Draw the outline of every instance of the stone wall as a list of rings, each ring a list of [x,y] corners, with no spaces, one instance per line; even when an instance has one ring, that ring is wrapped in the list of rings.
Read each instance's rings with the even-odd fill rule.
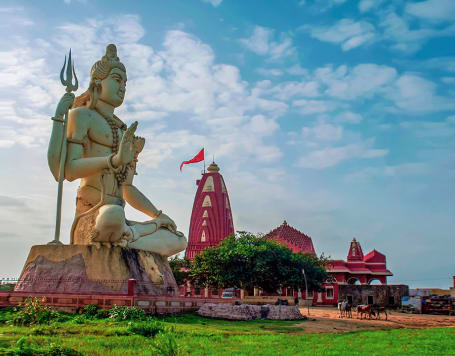
[[[401,307],[401,297],[409,295],[409,287],[406,285],[339,285],[338,301],[348,299],[349,296],[352,297],[352,301],[353,305],[365,304],[369,304],[369,297],[370,295],[370,303],[372,296],[373,303],[381,306],[394,307]],[[390,297],[393,297],[393,304],[391,299]]]
[[[208,317],[235,320],[249,320],[260,319],[283,320],[299,320],[304,318],[297,306],[283,306],[267,305],[263,306],[246,304],[238,305],[205,303],[198,311],[199,315]]]

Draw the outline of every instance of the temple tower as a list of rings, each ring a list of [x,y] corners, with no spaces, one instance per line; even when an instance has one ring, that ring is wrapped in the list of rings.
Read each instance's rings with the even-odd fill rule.
[[[364,257],[362,249],[359,242],[354,238],[351,242],[347,257],[347,262],[362,262],[364,261]]]
[[[196,181],[196,185],[198,186],[193,206],[188,237],[189,241],[185,254],[186,258],[191,259],[208,247],[216,246],[225,238],[234,232],[234,228],[229,198],[225,183],[222,176],[219,172],[219,168],[214,161],[207,169],[208,172],[203,174],[201,179]]]

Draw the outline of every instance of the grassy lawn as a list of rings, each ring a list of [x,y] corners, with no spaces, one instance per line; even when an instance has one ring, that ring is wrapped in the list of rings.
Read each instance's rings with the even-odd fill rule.
[[[141,322],[114,321],[107,319],[88,320],[83,317],[61,314],[57,321],[32,327],[16,326],[4,323],[14,315],[12,311],[0,310],[0,355],[20,355],[13,351],[19,339],[36,350],[54,345],[73,349],[84,355],[161,355],[151,345],[159,335],[154,337],[138,335],[131,326],[154,324],[164,325],[182,350],[180,355],[313,355],[455,355],[455,329],[448,328],[412,330],[408,329],[392,329],[376,331],[366,331],[342,334],[304,334],[305,323],[298,322],[304,326],[296,327],[293,321],[259,321],[239,322],[204,318],[193,314],[187,314],[157,318],[148,317]],[[65,355],[64,351],[59,354],[54,351],[53,355]],[[45,355],[44,350],[40,354],[37,350],[35,355]]]

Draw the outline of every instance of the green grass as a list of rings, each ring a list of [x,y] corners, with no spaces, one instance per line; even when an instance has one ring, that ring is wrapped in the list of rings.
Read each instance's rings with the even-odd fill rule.
[[[257,321],[239,322],[204,318],[193,314],[182,314],[152,319],[161,321],[167,328],[172,329],[178,344],[185,347],[184,355],[256,355],[260,356],[297,355],[419,355],[455,355],[455,329],[449,328],[413,330],[409,329],[391,329],[375,331],[365,331],[341,334],[304,334],[305,322],[279,321]],[[73,349],[85,355],[155,355],[151,343],[154,338],[141,336],[131,332],[132,328],[128,328],[128,322],[115,322],[108,319],[96,320],[84,320],[79,316],[63,316],[56,322],[49,325],[41,325],[33,327],[21,327],[4,324],[14,313],[6,310],[0,310],[0,356],[15,347],[18,340],[25,336],[28,344],[38,350],[54,345]]]

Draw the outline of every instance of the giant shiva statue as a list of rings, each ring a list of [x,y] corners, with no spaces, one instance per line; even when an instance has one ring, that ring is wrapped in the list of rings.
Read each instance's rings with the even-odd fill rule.
[[[107,47],[105,56],[91,67],[89,90],[75,98],[71,92],[67,92],[61,99],[56,109],[48,152],[48,163],[54,177],[59,180],[60,160],[61,153],[66,151],[66,158],[64,166],[64,179],[71,181],[81,179],[76,201],[76,214],[71,231],[71,244],[121,246],[158,253],[163,256],[169,256],[186,249],[187,241],[183,234],[177,231],[177,227],[172,219],[154,206],[133,184],[139,154],[144,147],[145,139],[134,135],[137,128],[137,121],[128,127],[114,114],[114,110],[122,104],[126,93],[127,74],[125,66],[118,59],[116,46],[110,43]],[[150,216],[152,220],[141,222],[126,220],[124,211],[125,201],[134,208]],[[66,136],[67,145],[63,151],[61,144],[64,133],[63,116],[67,113],[68,118]]]

